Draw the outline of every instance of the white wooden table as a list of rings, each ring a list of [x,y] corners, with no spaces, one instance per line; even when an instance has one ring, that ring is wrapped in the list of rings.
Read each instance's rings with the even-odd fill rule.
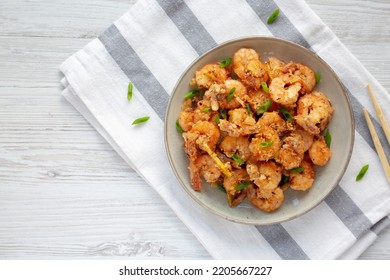
[[[145,258],[210,259],[209,255],[195,238],[156,193],[134,172],[124,162],[76,110],[61,97],[59,65],[62,61],[92,40],[130,7],[135,0],[33,0],[0,0],[0,259],[73,258]],[[390,0],[367,1],[363,0],[307,0],[308,3],[390,93]],[[361,259],[390,259],[390,229],[387,229],[373,245],[362,255]]]

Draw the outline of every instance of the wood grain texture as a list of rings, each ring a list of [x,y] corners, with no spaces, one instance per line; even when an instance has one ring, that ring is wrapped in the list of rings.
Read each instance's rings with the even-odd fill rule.
[[[157,194],[134,172],[124,162],[76,110],[61,97],[60,74],[58,69],[61,62],[92,40],[128,9],[136,0],[51,0],[1,0],[0,5],[0,259],[107,258],[209,259],[209,255],[195,238]],[[390,91],[390,1],[336,0],[306,0],[315,11],[388,91]],[[365,259],[390,259],[390,229],[387,229],[361,257]]]

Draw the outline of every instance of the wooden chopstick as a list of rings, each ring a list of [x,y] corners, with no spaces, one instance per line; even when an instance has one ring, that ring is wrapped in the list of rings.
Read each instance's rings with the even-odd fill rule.
[[[382,146],[380,141],[373,124],[369,116],[368,112],[364,107],[363,109],[364,114],[371,136],[373,141],[380,160],[386,176],[389,183],[390,183],[390,166],[385,154]]]
[[[368,84],[367,87],[369,93],[371,97],[371,99],[373,103],[378,117],[380,121],[381,125],[386,137],[389,144],[390,144],[390,128],[388,123],[385,117],[377,99],[373,90],[370,84]]]

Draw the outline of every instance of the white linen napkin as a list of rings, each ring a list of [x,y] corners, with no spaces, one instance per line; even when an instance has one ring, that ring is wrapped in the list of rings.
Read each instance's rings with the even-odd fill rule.
[[[215,259],[355,259],[376,239],[381,230],[390,224],[390,189],[366,126],[362,111],[363,106],[369,110],[383,144],[387,145],[366,88],[367,83],[371,84],[383,107],[390,107],[390,100],[387,93],[308,6],[304,1],[251,0],[241,1],[171,0],[144,0],[138,2],[100,36],[64,62],[61,66],[64,88],[63,95],[105,138],[129,165],[154,188]],[[210,213],[195,202],[183,191],[170,168],[165,154],[163,131],[165,111],[172,90],[177,80],[188,65],[201,54],[220,43],[236,38],[253,35],[274,36],[298,43],[318,54],[334,69],[345,86],[352,102],[356,124],[354,151],[348,168],[338,187],[316,208],[299,218],[284,223],[267,226],[244,225],[227,221]],[[361,167],[368,162],[370,167],[362,182],[356,183],[355,178]],[[276,23],[266,25],[267,19],[277,7],[281,11]],[[150,116],[150,120],[143,125],[132,126],[130,121],[143,116]],[[130,81],[134,84],[134,94],[130,103],[126,98],[127,86]],[[390,120],[390,114],[385,112],[386,116]],[[390,155],[388,148],[385,154]]]

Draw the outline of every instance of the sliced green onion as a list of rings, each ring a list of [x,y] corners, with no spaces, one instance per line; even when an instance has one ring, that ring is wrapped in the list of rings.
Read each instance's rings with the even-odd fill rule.
[[[290,169],[289,171],[295,173],[300,173],[305,169],[301,167],[297,167],[297,168]]]
[[[224,68],[230,65],[232,61],[232,58],[230,57],[228,57],[226,58],[219,63],[219,66],[222,68]]]
[[[272,104],[272,101],[270,100],[268,100],[258,108],[257,108],[256,112],[257,110],[257,114],[262,114],[268,110]]]
[[[251,107],[250,107],[249,103],[246,103],[246,108],[249,115],[253,114],[252,113]]]
[[[234,189],[239,191],[244,189],[252,182],[248,181],[245,181],[235,187],[236,188]]]
[[[219,109],[222,118],[225,119],[227,119],[227,114],[225,109],[221,108],[220,107],[220,111]]]
[[[128,89],[127,98],[129,102],[132,98],[133,94],[133,85],[130,81],[128,85]]]
[[[234,153],[232,157],[236,163],[241,166],[241,165],[245,163],[244,162],[235,152],[235,155]]]
[[[146,117],[142,117],[137,119],[133,121],[132,125],[134,125],[138,124],[143,123],[149,120],[150,117],[148,116],[144,116]]]
[[[317,84],[320,82],[321,78],[321,74],[318,70],[315,74],[316,85]]]
[[[361,169],[359,173],[356,178],[356,181],[358,181],[362,179],[366,173],[369,167],[369,164],[365,165],[361,168]]]
[[[221,136],[217,143],[217,146],[219,146],[219,144],[223,141],[224,137],[225,136]]]
[[[223,186],[218,184],[217,187],[219,190],[225,193],[226,193],[226,190]]]
[[[235,91],[236,88],[234,86],[229,92],[227,96],[226,101],[229,102],[231,101],[234,95]]]
[[[280,12],[279,8],[278,10],[277,8],[271,15],[268,19],[267,22],[267,24],[270,24],[274,22],[277,18]]]
[[[179,120],[177,120],[176,123],[176,128],[179,133],[183,133],[184,131],[180,125],[179,122]]]
[[[272,141],[271,141],[267,142],[261,142],[260,145],[262,147],[269,147],[274,144],[273,143]]]
[[[279,184],[283,185],[288,182],[289,178],[289,176],[287,176],[283,174],[282,173],[281,183]]]
[[[209,112],[211,108],[212,107],[206,107],[201,110],[204,112]]]
[[[220,123],[220,118],[219,114],[215,116],[215,121],[217,125]]]
[[[330,135],[329,130],[326,131],[325,139],[327,146],[330,147],[332,139],[331,134]]]
[[[269,89],[266,83],[264,81],[260,83],[262,84],[261,85],[264,92],[269,93]]]
[[[279,110],[287,121],[292,122],[294,121],[294,119],[290,112],[285,108],[284,107],[280,107]]]
[[[198,96],[199,91],[195,90],[189,92],[185,95],[185,99],[189,99],[195,97],[197,94]]]

